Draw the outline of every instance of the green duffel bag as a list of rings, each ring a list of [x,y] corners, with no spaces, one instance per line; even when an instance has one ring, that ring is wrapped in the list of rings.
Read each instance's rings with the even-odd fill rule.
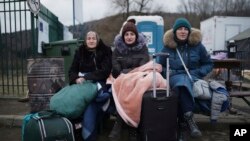
[[[56,111],[40,111],[40,112],[33,114],[26,115],[23,121],[22,130],[22,140],[25,141],[75,141],[74,136],[73,127],[70,121],[66,118],[59,115],[54,112]]]
[[[75,119],[80,117],[83,113],[89,103],[96,97],[97,93],[97,84],[90,81],[85,81],[81,84],[77,84],[69,85],[65,87],[51,97],[50,102],[50,109],[55,111],[65,117],[71,119]]]

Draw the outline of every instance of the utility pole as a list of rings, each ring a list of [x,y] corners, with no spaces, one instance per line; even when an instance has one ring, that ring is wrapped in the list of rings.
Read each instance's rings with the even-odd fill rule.
[[[76,30],[75,23],[75,0],[73,0],[73,31],[72,29],[73,34],[73,38],[74,38],[74,34]]]

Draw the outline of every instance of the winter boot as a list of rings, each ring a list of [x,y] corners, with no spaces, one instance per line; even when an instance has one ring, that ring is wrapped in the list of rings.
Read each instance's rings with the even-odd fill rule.
[[[113,141],[117,140],[118,141],[121,135],[123,122],[122,118],[118,115],[117,116],[117,117],[111,132],[110,133],[108,137],[111,138],[109,139]]]
[[[198,137],[202,136],[202,134],[200,130],[199,131],[198,127],[195,122],[193,118],[193,113],[191,112],[188,112],[184,113],[184,118],[186,122],[191,133],[191,137]]]
[[[177,133],[178,141],[186,141],[186,138],[185,133],[187,128],[187,124],[184,122],[178,122],[178,129]]]

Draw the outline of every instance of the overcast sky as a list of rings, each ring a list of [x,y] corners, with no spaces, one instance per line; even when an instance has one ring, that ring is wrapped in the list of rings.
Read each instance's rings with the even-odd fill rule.
[[[113,7],[111,5],[111,0],[83,0],[83,20],[84,22],[98,19],[108,16],[113,15],[117,13]],[[63,24],[67,26],[72,25],[73,25],[73,0],[40,0],[42,4],[55,14]],[[160,5],[167,11],[176,11],[176,8],[179,3],[178,0],[152,0],[154,1],[154,5]]]

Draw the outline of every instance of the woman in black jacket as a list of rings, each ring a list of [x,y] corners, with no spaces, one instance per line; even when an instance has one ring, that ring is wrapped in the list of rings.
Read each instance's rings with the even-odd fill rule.
[[[116,36],[114,42],[115,48],[112,55],[112,75],[115,79],[116,78],[122,73],[127,73],[135,68],[143,65],[147,63],[150,59],[147,45],[146,37],[143,35],[138,33],[137,29],[134,23],[130,21],[128,21],[122,28],[122,33]],[[118,115],[117,114],[117,118],[112,130],[109,135],[110,140],[119,140],[119,138],[121,134],[123,122],[122,118]],[[130,127],[129,130],[129,136],[130,140],[136,140],[137,138],[137,129]]]
[[[69,71],[69,78],[70,84],[79,84],[86,80],[90,80],[94,82],[98,82],[98,93],[103,92],[107,92],[106,84],[106,80],[111,73],[112,65],[112,53],[111,48],[105,45],[99,37],[97,33],[93,31],[89,31],[86,35],[84,42],[75,53],[73,61]],[[102,93],[102,95],[98,94],[96,98],[89,104],[84,112],[82,122],[82,136],[85,141],[91,141],[96,140],[96,129],[98,121],[103,112],[102,106],[110,97]],[[100,99],[102,99],[101,101],[100,103]]]
[[[99,37],[97,33],[93,31],[91,31],[86,34],[85,42],[80,46],[78,50],[76,50],[72,64],[69,71],[69,78],[70,84],[82,83],[83,81],[87,80],[91,80],[101,82],[105,82],[109,75],[110,75],[112,66],[112,53],[111,48],[105,45]]]
[[[116,78],[122,73],[127,73],[133,69],[142,65],[146,64],[149,60],[149,55],[146,38],[144,35],[138,33],[137,29],[134,23],[130,22],[127,22],[124,26],[122,30],[122,34],[120,36],[120,34],[115,37],[114,43],[115,47],[114,51],[112,55],[112,75],[115,79]]]

